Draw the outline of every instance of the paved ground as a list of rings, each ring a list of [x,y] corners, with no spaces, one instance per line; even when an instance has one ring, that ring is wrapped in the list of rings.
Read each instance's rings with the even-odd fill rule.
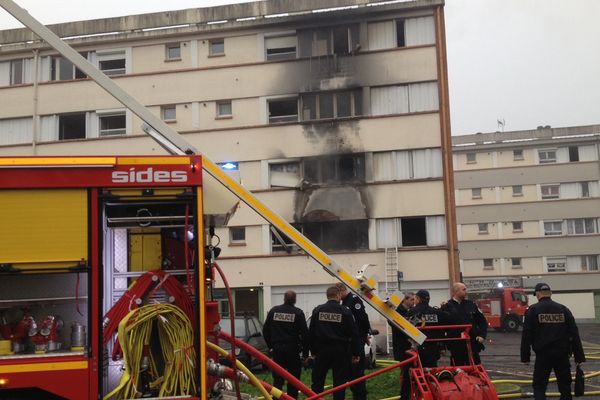
[[[533,357],[530,366],[520,363],[520,347],[521,331],[510,333],[505,333],[493,331],[488,335],[489,343],[486,343],[486,349],[482,354],[482,361],[492,379],[531,379],[533,370]],[[596,352],[592,356],[600,358],[600,324],[579,324],[580,333],[586,354]],[[600,370],[600,360],[590,360],[582,365],[586,374]],[[600,375],[586,381],[586,391],[600,391]],[[523,385],[524,392],[532,392],[531,385]],[[549,391],[556,392],[558,391],[555,384],[550,384]],[[600,399],[600,396],[586,396],[585,399]],[[572,368],[575,369],[573,364]]]

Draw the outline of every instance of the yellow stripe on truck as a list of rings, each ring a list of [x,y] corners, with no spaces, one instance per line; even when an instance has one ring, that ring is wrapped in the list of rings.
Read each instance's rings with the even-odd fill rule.
[[[0,373],[23,373],[32,372],[55,371],[75,370],[88,368],[88,361],[71,361],[69,362],[57,362],[43,363],[21,364],[17,364],[0,366]]]

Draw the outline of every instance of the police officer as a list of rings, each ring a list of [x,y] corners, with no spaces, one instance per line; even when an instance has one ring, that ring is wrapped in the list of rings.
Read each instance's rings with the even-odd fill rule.
[[[302,365],[299,353],[301,352],[305,360],[308,356],[309,349],[308,336],[308,330],[303,311],[295,306],[296,300],[296,293],[293,291],[287,291],[284,295],[284,304],[273,307],[269,312],[263,327],[263,335],[268,346],[272,350],[273,360],[282,367],[299,379],[301,374]],[[280,389],[283,387],[284,379],[274,371],[272,371],[274,386]],[[296,398],[299,390],[287,382],[287,394],[292,397]]]
[[[529,365],[530,360],[530,347],[536,352],[533,380],[534,399],[539,400],[546,399],[545,392],[548,384],[550,372],[554,370],[557,380],[561,400],[568,400],[572,399],[571,390],[571,374],[569,358],[572,351],[577,365],[586,362],[577,326],[570,310],[565,306],[551,300],[551,288],[545,283],[538,283],[533,291],[539,303],[531,305],[525,314],[521,345],[521,361]]]
[[[324,388],[325,378],[329,369],[332,369],[334,387],[347,382],[350,375],[350,364],[360,362],[358,333],[352,314],[348,308],[340,304],[341,297],[337,287],[332,286],[327,289],[327,302],[318,306],[313,310],[309,326],[310,350],[315,359],[312,372],[312,390],[316,393],[321,393]],[[345,396],[345,388],[333,393],[334,400],[343,400]]]
[[[459,325],[472,325],[470,333],[472,351],[475,364],[481,364],[479,353],[485,348],[483,343],[487,334],[487,320],[475,303],[470,300],[466,299],[467,293],[467,287],[462,283],[454,283],[451,289],[452,298],[442,305],[442,310],[448,314],[449,323]],[[469,365],[469,359],[465,341],[450,341],[446,344],[451,353],[452,360],[455,365]],[[460,337],[460,331],[447,333],[449,337]]]
[[[447,324],[447,314],[439,309],[429,305],[430,295],[427,290],[418,290],[415,297],[416,303],[414,307],[408,311],[408,318],[411,323],[418,327],[442,325]],[[432,368],[437,367],[437,363],[440,358],[440,343],[427,341],[418,347],[418,351],[422,366]],[[431,339],[440,338],[444,336],[444,332],[440,330],[428,330],[424,333]]]
[[[368,316],[365,310],[364,304],[359,297],[349,291],[345,285],[341,283],[334,285],[338,288],[343,305],[349,308],[353,315],[357,326],[360,345],[359,356],[360,354],[360,362],[351,365],[351,380],[364,376],[366,358],[364,348],[365,344],[370,344],[370,340],[369,336],[371,328]],[[367,396],[366,381],[362,381],[350,387],[354,400],[366,400]]]
[[[397,328],[388,322],[392,328],[392,343],[394,360],[402,361],[410,357],[406,353],[412,346],[408,337]],[[408,314],[415,304],[415,294],[412,292],[407,292],[399,306],[395,310],[406,319],[408,319]],[[410,367],[406,365],[402,367],[401,384],[401,400],[408,400],[410,393],[410,380],[409,373]]]

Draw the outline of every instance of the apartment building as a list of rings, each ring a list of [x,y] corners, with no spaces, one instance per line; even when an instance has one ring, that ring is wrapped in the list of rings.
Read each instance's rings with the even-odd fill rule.
[[[570,305],[576,317],[583,319],[600,319],[600,125],[558,128],[540,127],[534,130],[507,132],[481,133],[453,137],[456,199],[460,262],[462,275],[466,278],[521,277],[525,286],[531,288],[538,282],[544,281],[550,284],[558,299]]]
[[[244,185],[352,272],[370,263],[369,274],[378,276],[380,292],[428,288],[436,302],[448,296],[448,281],[458,278],[444,33],[443,1],[371,2],[363,0],[300,0],[292,2],[274,0],[208,8],[199,8],[55,25],[51,28],[92,63],[181,134],[214,161],[238,172]],[[0,155],[164,154],[164,150],[143,133],[140,119],[118,103],[70,63],[25,29],[0,31]],[[296,248],[288,239],[241,203],[227,225],[216,228],[222,250],[219,261],[233,287],[236,310],[253,311],[262,316],[269,307],[282,301],[283,292],[292,288],[298,293],[298,305],[308,313],[325,299],[324,291],[335,280]]]

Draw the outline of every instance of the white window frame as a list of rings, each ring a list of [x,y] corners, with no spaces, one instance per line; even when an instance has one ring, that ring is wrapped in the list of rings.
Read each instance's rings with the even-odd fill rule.
[[[492,258],[484,258],[482,261],[483,269],[486,270],[493,270],[494,268],[494,259]],[[492,265],[489,265],[490,263]],[[488,265],[486,265],[487,263]]]
[[[281,33],[269,35],[265,35],[264,40],[264,57],[265,61],[274,61],[296,59],[298,54],[298,39],[297,35],[295,31],[291,32]],[[282,53],[277,53],[269,58],[269,49],[286,49],[286,47],[269,47],[267,42],[279,39],[284,39],[286,38],[293,38],[294,46],[294,52],[292,53],[291,51]]]
[[[581,267],[582,271],[595,272],[600,270],[600,255],[582,255],[581,258]]]
[[[543,184],[545,185],[540,185],[540,189],[541,197],[542,200],[557,199],[561,198],[560,197],[560,184]],[[556,191],[554,190],[555,188],[557,193],[555,194],[552,192]],[[545,194],[544,191],[548,191]]]
[[[567,261],[566,257],[547,257],[546,260],[546,268],[547,272],[566,272],[567,270]]]
[[[233,116],[233,108],[232,101],[230,100],[220,100],[215,103],[216,105],[216,119],[223,119],[232,118]],[[230,109],[229,114],[221,114],[221,106],[228,104]]]
[[[523,231],[523,222],[521,221],[513,221],[512,224],[512,229],[514,233],[524,232]],[[520,228],[517,228],[515,224],[519,224],[520,226]]]
[[[469,164],[476,164],[477,162],[477,153],[475,152],[469,152],[465,154],[466,158],[466,163]]]
[[[246,227],[244,226],[237,226],[233,227],[229,227],[229,235],[230,245],[245,245],[246,243]],[[243,231],[244,238],[242,239],[235,239],[233,238],[235,230],[239,230]]]
[[[472,188],[471,191],[471,198],[474,199],[482,199],[482,188]]]
[[[489,234],[489,223],[478,223],[478,234]]]
[[[513,160],[515,161],[519,161],[524,160],[524,153],[523,149],[514,149],[513,152]]]
[[[167,43],[165,46],[165,60],[168,61],[179,61],[182,59],[181,54],[181,49],[182,45],[181,42],[176,42],[174,43]],[[175,57],[171,57],[170,50],[173,49],[178,49],[179,51],[179,56]]]
[[[128,73],[128,53],[127,49],[112,49],[110,50],[96,51],[95,57],[98,69],[99,69],[106,75],[110,77],[115,76],[119,76],[124,75]],[[101,62],[106,61],[119,60],[124,59],[124,64],[123,68],[113,69],[109,69],[103,70],[101,67]]]
[[[127,110],[109,110],[111,111],[106,110],[106,111],[97,111],[98,123],[98,136],[100,137],[119,136],[127,134]],[[125,121],[125,125],[122,129],[102,130],[101,126],[102,124],[102,118],[114,116],[120,116],[122,115]]]
[[[177,109],[176,105],[164,105],[160,107],[161,119],[166,122],[175,122],[177,118]],[[169,118],[168,113],[172,110],[174,114],[174,118]]]
[[[208,41],[208,46],[209,56],[212,57],[224,56],[225,54],[225,39],[223,38],[213,38]],[[213,49],[213,45],[218,44],[218,43],[222,43],[223,48],[222,52],[214,52]]]
[[[543,221],[543,226],[544,236],[562,236],[564,233],[564,222],[561,220],[551,220],[547,221]],[[556,229],[558,225],[559,223],[560,225],[560,230]],[[549,224],[548,226],[546,225]],[[551,228],[549,229],[546,228]]]
[[[566,219],[567,233],[570,236],[585,235],[594,234],[598,233],[598,222],[596,218],[578,218],[574,219]],[[576,232],[576,224],[581,224],[582,230],[580,233]],[[592,223],[589,226],[588,223]]]
[[[274,97],[266,98],[266,111],[267,123],[270,124],[285,123],[298,122],[299,118],[299,97],[296,95],[289,96],[278,96]],[[270,112],[270,104],[275,102],[284,101],[289,101],[294,99],[296,102],[296,113],[288,115],[282,116],[271,117]]]
[[[299,159],[286,159],[284,160],[275,160],[267,162],[267,173],[268,177],[267,180],[269,189],[270,188],[284,187],[279,185],[272,185],[272,166],[277,165],[289,165],[296,164],[298,169],[297,180],[297,184],[292,187],[296,187],[300,185],[302,178],[302,164]]]
[[[514,269],[522,269],[522,258],[518,257],[514,257],[512,258],[511,259],[511,268]]]
[[[512,196],[515,197],[522,197],[523,195],[523,186],[521,185],[513,185],[512,188]]]
[[[539,164],[543,164],[556,163],[557,161],[557,149],[555,148],[550,148],[546,149],[539,149],[538,152],[538,156]],[[547,157],[553,153],[554,153],[554,157]],[[543,157],[541,156],[544,155]]]

